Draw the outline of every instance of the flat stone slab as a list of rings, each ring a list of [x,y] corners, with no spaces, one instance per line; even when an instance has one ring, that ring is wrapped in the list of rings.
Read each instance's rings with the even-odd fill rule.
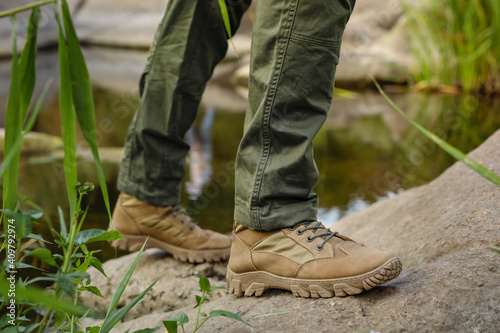
[[[110,0],[86,0],[81,10],[75,18],[75,25],[81,42],[97,45],[104,45],[112,47],[143,48],[147,49],[152,42],[156,29],[162,18],[168,1],[166,0],[152,0],[144,1],[124,0],[120,1]]]

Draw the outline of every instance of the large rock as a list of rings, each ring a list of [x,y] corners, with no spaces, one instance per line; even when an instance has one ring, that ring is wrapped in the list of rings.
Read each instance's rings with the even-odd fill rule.
[[[148,48],[152,41],[154,34],[166,8],[167,0],[149,0],[144,2],[132,0],[86,0],[82,10],[75,18],[75,24],[81,41],[87,44],[102,45],[114,47],[139,48]]]
[[[371,82],[370,74],[380,80],[401,82],[406,80],[411,66],[412,57],[408,49],[405,39],[405,18],[402,13],[403,1],[399,0],[386,1],[382,0],[358,0],[344,33],[340,60],[336,74],[336,83],[340,86],[362,86]],[[417,0],[413,3],[423,2],[421,0]]]
[[[21,152],[24,154],[32,154],[30,155],[49,153],[63,149],[63,143],[61,138],[43,133],[37,132],[30,132],[25,135],[21,144]],[[0,153],[4,153],[5,133],[5,129],[0,127]]]
[[[357,0],[354,10],[350,18],[343,36],[340,61],[336,71],[336,85],[342,87],[362,87],[371,84],[371,75],[379,80],[398,82],[405,82],[411,72],[413,57],[408,48],[405,38],[407,30],[405,17],[402,13],[403,1],[399,0],[386,1],[382,0]],[[236,82],[244,86],[248,84],[249,66],[245,63],[234,74]],[[425,0],[412,1],[414,6],[420,6]]]
[[[354,297],[323,299],[305,299],[293,297],[291,293],[274,290],[266,291],[262,297],[238,298],[234,296],[222,297],[203,306],[203,312],[220,309],[233,311],[252,324],[252,328],[226,318],[210,319],[199,332],[423,332],[498,332],[498,317],[500,309],[500,255],[490,250],[489,245],[500,245],[500,188],[479,176],[461,163],[456,163],[435,180],[430,183],[377,203],[361,212],[348,216],[335,225],[335,229],[367,244],[396,253],[403,261],[405,268],[399,277],[382,286]],[[169,291],[173,300],[179,284],[177,269],[190,272],[187,264],[180,264],[158,255],[146,255],[136,275],[141,287],[130,286],[128,294],[136,294],[162,272],[165,276],[158,286],[159,290],[150,295],[148,308],[149,314],[124,322],[114,330],[120,333],[131,327],[135,329],[162,326],[162,321],[182,311],[186,312],[191,320],[187,327],[192,330],[196,315],[192,307],[194,300],[185,299],[186,308],[174,310],[156,299]],[[469,155],[494,172],[500,175],[500,131],[497,132]],[[109,272],[114,267],[128,266],[132,258],[124,257],[105,263],[105,267]],[[120,281],[111,279],[105,286],[112,289]],[[198,289],[195,281],[187,280],[192,291]]]
[[[142,2],[134,0],[86,0],[81,10],[75,18],[75,24],[78,31],[80,40],[86,44],[118,47],[148,49],[153,40],[154,34],[164,14],[168,0],[150,0]],[[244,17],[242,24],[238,32],[239,35],[245,36],[236,43],[238,50],[245,50],[249,49],[250,44],[248,36],[251,34],[251,24],[248,17]],[[230,57],[235,53],[230,50]]]

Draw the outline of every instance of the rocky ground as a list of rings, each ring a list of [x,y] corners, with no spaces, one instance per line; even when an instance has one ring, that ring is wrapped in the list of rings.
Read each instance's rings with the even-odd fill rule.
[[[366,244],[396,253],[404,262],[404,270],[398,278],[369,292],[353,297],[325,299],[309,299],[295,298],[291,293],[274,290],[268,291],[261,297],[213,296],[214,300],[203,306],[206,312],[216,309],[232,310],[254,326],[252,328],[226,318],[210,319],[200,332],[441,332],[498,332],[498,317],[500,313],[500,255],[488,249],[490,245],[500,245],[500,188],[479,176],[461,163],[456,163],[431,183],[405,192],[393,198],[379,202],[364,210],[344,218],[333,228]],[[197,311],[192,309],[198,286],[195,278],[189,278],[194,272],[210,277],[213,284],[224,285],[224,264],[208,264],[194,265],[179,263],[166,254],[150,249],[143,256],[124,297],[123,304],[134,297],[157,277],[161,278],[152,294],[126,317],[126,321],[115,328],[116,332],[161,326],[162,321],[183,311],[192,319],[186,327],[191,328]],[[110,277],[109,281],[91,271],[93,283],[100,287],[106,297],[105,301],[96,297],[84,297],[83,303],[103,310],[122,275],[135,257],[131,255],[106,262],[103,266]],[[500,130],[469,155],[496,173],[500,175]]]

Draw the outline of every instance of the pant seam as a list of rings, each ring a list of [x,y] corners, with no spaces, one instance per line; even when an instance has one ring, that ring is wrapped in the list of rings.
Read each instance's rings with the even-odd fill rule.
[[[315,44],[321,46],[331,47],[335,47],[340,46],[340,42],[335,40],[325,38],[310,36],[308,36],[294,32],[292,32],[290,38],[292,40],[294,40],[300,42],[305,42],[311,44]]]
[[[198,33],[195,44],[196,46],[194,47],[192,52],[190,52],[188,60],[186,63],[187,69],[187,73],[188,73],[182,82],[180,86],[186,85],[188,87],[193,84],[193,78],[192,80],[193,75],[192,70],[193,66],[192,65],[196,56],[196,52],[199,48],[200,43],[199,42],[202,37],[203,33]],[[202,32],[206,33],[208,29],[207,28],[209,21],[208,17],[211,15],[214,10],[213,6],[210,7],[210,12],[205,15],[203,26],[203,29],[198,29],[198,32]],[[194,93],[189,88],[189,94]],[[194,12],[198,11],[198,5]],[[186,46],[185,57],[188,48]]]
[[[282,36],[277,39],[278,46],[277,47],[278,54],[277,54],[271,81],[266,94],[266,102],[261,124],[263,144],[262,156],[258,166],[253,187],[250,211],[251,211],[252,219],[259,229],[262,229],[261,222],[261,208],[259,204],[259,197],[262,185],[264,171],[270,156],[270,132],[269,128],[270,124],[272,110],[279,80],[282,70],[286,55],[286,51],[289,44],[291,32],[297,11],[298,1],[296,0],[291,2],[286,14],[286,18],[283,23],[284,29]]]

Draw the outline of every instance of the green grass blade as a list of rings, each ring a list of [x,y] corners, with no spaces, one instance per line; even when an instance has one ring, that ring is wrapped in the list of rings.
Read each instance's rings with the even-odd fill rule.
[[[37,42],[38,26],[40,21],[41,15],[40,9],[37,7],[32,10],[28,24],[27,37],[26,43],[19,61],[19,71],[21,75],[21,97],[22,117],[23,121],[26,117],[30,104],[35,85],[36,76],[35,69],[35,62],[37,50]]]
[[[251,325],[245,321],[239,316],[232,312],[223,310],[214,310],[209,313],[209,317],[213,317],[222,316],[238,321],[252,327],[252,325]]]
[[[60,227],[60,233],[63,238],[66,239],[67,233],[67,229],[66,224],[64,218],[64,214],[61,207],[59,205],[58,208]]]
[[[262,314],[263,315],[258,315],[253,317],[254,319],[257,318],[262,317],[275,316],[289,313],[291,312],[287,310],[287,311],[278,312]]]
[[[228,34],[229,38],[232,38],[231,28],[230,25],[229,16],[225,0],[218,0],[222,16],[227,34]]]
[[[144,299],[147,292],[156,284],[159,279],[157,279],[140,294],[136,297],[129,303],[115,312],[104,321],[98,333],[106,333],[110,331],[131,309]]]
[[[35,105],[35,107],[26,124],[22,132],[23,136],[30,132],[34,125],[37,117],[42,107],[49,90],[52,84],[53,80],[51,77],[46,83]]]
[[[76,217],[76,208],[77,198],[76,187],[78,182],[77,179],[76,140],[75,134],[76,132],[76,119],[72,93],[70,70],[68,59],[68,51],[57,9],[55,15],[58,26],[58,35],[60,74],[60,82],[59,99],[61,119],[62,135],[64,150],[64,169],[67,193],[69,202],[70,212],[70,225]]]
[[[0,18],[13,15],[20,12],[29,10],[33,8],[41,6],[49,3],[53,3],[57,1],[58,0],[42,0],[44,1],[33,2],[35,3],[30,3],[26,5],[13,8],[8,10],[2,11],[0,13]]]
[[[73,301],[69,302],[60,298],[56,298],[54,295],[50,295],[42,290],[41,289],[29,286],[22,286],[18,284],[16,286],[15,298],[23,304],[29,303],[34,304],[39,304],[47,306],[57,311],[61,311],[65,313],[76,315],[82,315],[89,310],[81,305],[74,306]],[[7,295],[10,283],[5,279],[0,280],[0,295]]]
[[[20,149],[24,136],[31,130],[40,111],[44,100],[47,94],[52,82],[51,78],[46,84],[38,100],[34,110],[29,119],[24,130],[18,136],[15,141],[11,146],[10,151],[4,159],[3,163],[0,167],[0,177],[7,173],[7,169],[17,153]]]
[[[108,309],[106,316],[104,320],[106,323],[106,321],[110,316],[112,312],[116,307],[116,306],[124,291],[132,275],[143,251],[145,247],[147,240],[146,240],[139,252],[137,254],[136,258],[127,272],[124,276],[113,296],[109,306]]]
[[[61,5],[63,22],[66,34],[66,38],[68,50],[68,59],[71,77],[72,95],[78,121],[84,136],[91,150],[95,163],[98,177],[110,221],[111,219],[111,214],[108,194],[104,172],[99,158],[97,139],[95,129],[95,114],[91,82],[85,61],[78,38],[75,31],[68,6],[66,0],[63,0]]]
[[[21,134],[23,119],[22,121],[20,75],[19,70],[16,31],[16,20],[14,16],[11,16],[12,42],[12,53],[11,76],[9,92],[7,102],[5,121],[4,158],[8,158],[9,154],[13,154],[9,163],[10,167],[5,172],[3,182],[3,208],[6,209],[14,210],[17,202],[17,185],[19,173],[20,153],[20,145],[16,150],[14,146],[16,141]]]
[[[456,159],[462,162],[467,166],[483,177],[495,184],[500,186],[500,177],[472,159],[459,150],[454,147],[446,142],[411,119],[388,97],[382,89],[376,80],[372,76],[372,80],[379,91],[386,101],[401,115],[409,122],[426,136],[437,144],[448,153]]]
[[[226,5],[225,0],[218,0],[225,28],[228,35],[237,58],[239,58],[239,57],[232,39],[232,35],[229,17],[228,10]]]

